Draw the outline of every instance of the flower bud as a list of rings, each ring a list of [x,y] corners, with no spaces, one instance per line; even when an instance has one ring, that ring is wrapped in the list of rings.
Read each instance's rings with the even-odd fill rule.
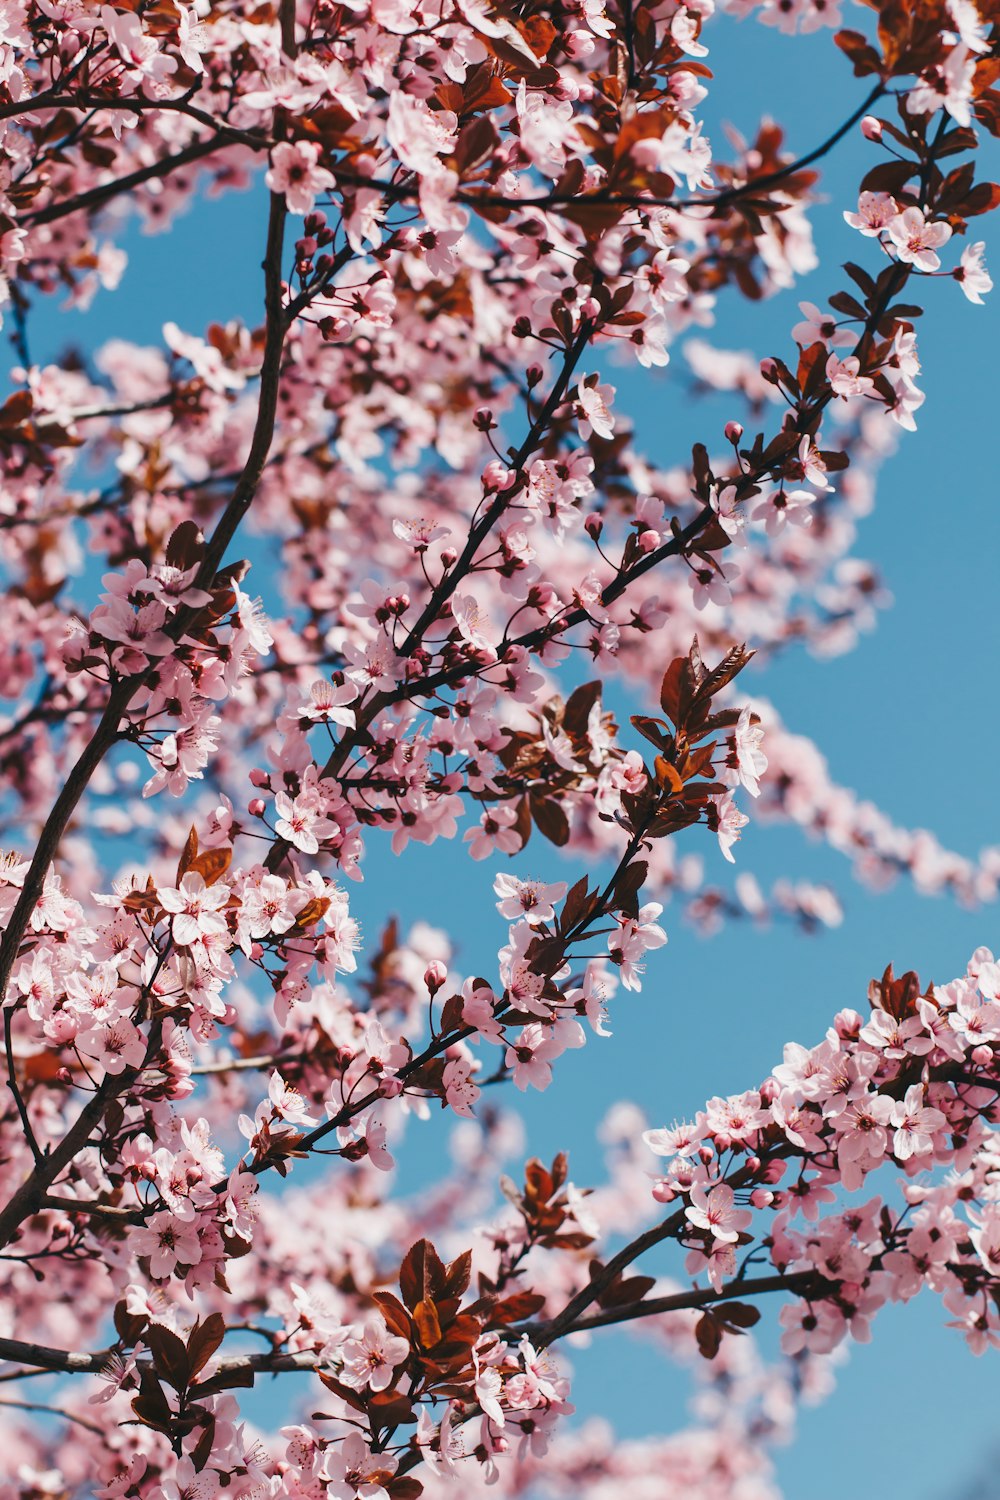
[[[778,384],[778,371],[776,361],[769,357],[764,359],[760,363],[760,372],[762,377],[768,382],[774,384]]]
[[[446,984],[448,972],[447,967],[441,960],[433,960],[427,966],[423,976],[425,986],[432,997]]]
[[[493,460],[486,465],[482,473],[482,482],[487,492],[497,492],[507,488],[513,479],[512,471],[499,460]]]
[[[603,530],[603,518],[596,512],[587,516],[584,522],[584,528],[589,536],[594,540],[598,540]]]
[[[882,121],[873,116],[867,115],[862,119],[860,128],[864,138],[875,143],[881,141],[883,133]]]
[[[993,1060],[993,1053],[992,1048],[985,1044],[979,1044],[971,1051],[971,1059],[978,1066],[985,1067],[991,1064]]]
[[[458,553],[455,548],[442,549],[440,556],[442,565],[446,570],[453,566],[457,560]]]
[[[248,805],[248,811],[251,816],[257,818],[262,818],[266,810],[266,804],[264,800],[260,798],[253,798]]]
[[[742,425],[736,421],[730,421],[726,423],[724,430],[724,435],[727,441],[734,445],[738,443],[742,438],[744,430]]]
[[[496,425],[492,411],[488,408],[484,407],[479,407],[474,414],[474,424],[477,429],[482,432],[488,432],[495,429]]]
[[[253,768],[249,773],[249,781],[254,787],[261,788],[269,785],[269,774],[263,770],[258,768]]]
[[[838,1037],[844,1040],[853,1040],[857,1038],[862,1026],[862,1017],[855,1011],[849,1008],[839,1011],[834,1019],[834,1029]]]
[[[761,1188],[757,1188],[750,1194],[750,1202],[753,1207],[760,1209],[770,1206],[774,1199],[775,1195],[766,1189]]]

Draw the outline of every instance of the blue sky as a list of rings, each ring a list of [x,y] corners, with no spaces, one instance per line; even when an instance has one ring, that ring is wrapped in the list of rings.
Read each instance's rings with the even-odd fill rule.
[[[947,846],[969,855],[1000,838],[1000,799],[994,767],[998,731],[996,574],[1000,551],[1000,515],[996,501],[996,381],[986,362],[1000,339],[998,301],[974,309],[951,281],[929,283],[919,335],[927,402],[880,479],[875,513],[862,523],[858,553],[875,561],[897,601],[852,654],[827,662],[794,649],[753,676],[752,688],[774,702],[789,729],[812,736],[828,756],[833,777],[871,799],[903,826],[928,826]],[[573,1175],[579,1183],[601,1174],[594,1130],[611,1103],[635,1099],[657,1124],[690,1115],[710,1095],[752,1087],[770,1070],[787,1039],[813,1042],[842,1005],[863,1006],[867,981],[890,961],[936,981],[952,978],[980,942],[1000,948],[996,910],[963,911],[947,901],[922,898],[904,883],[878,896],[851,884],[845,860],[790,830],[752,825],[737,852],[765,885],[779,875],[835,883],[846,905],[843,926],[812,938],[735,926],[706,942],[669,915],[670,946],[650,958],[645,990],[616,1003],[613,1038],[561,1059],[554,1089],[525,1102],[531,1152],[544,1156],[573,1140]],[[848,1436],[872,1492],[918,1500],[947,1500],[975,1472],[996,1420],[993,1363],[974,1362],[936,1300],[884,1312],[871,1347],[853,1350],[832,1399],[802,1417],[797,1444],[777,1459],[788,1500],[841,1500],[846,1471],[834,1461]],[[231,316],[258,319],[264,194],[260,190],[201,205],[163,238],[126,233],[130,265],[119,294],[99,294],[89,315],[59,314],[55,302],[38,306],[31,319],[32,358],[44,362],[71,341],[90,349],[114,335],[157,344],[166,319],[194,332]],[[808,151],[854,109],[866,90],[825,34],[791,39],[752,22],[724,22],[707,33],[718,81],[703,109],[710,137],[726,119],[749,134],[764,113],[785,122],[793,150]],[[457,963],[466,972],[490,972],[505,931],[490,891],[493,869],[461,863],[456,848],[415,849],[399,866],[376,855],[351,900],[373,938],[389,910],[463,934]],[[786,353],[799,297],[820,301],[844,283],[839,262],[858,253],[858,242],[841,221],[874,150],[854,133],[822,167],[827,204],[813,214],[822,267],[793,291],[760,306],[729,299],[710,338],[727,347]],[[575,1399],[582,1413],[601,1413],[626,1437],[679,1426],[685,1384],[642,1344],[612,1332],[576,1360]],[[718,408],[688,401],[667,373],[610,374],[653,460],[664,465],[682,459],[695,439],[718,443]],[[933,1412],[906,1449],[885,1437],[919,1414],[919,1402]],[[558,854],[532,847],[529,874],[565,876]],[[951,1434],[966,1434],[968,1474],[956,1473]],[[982,173],[998,176],[997,144],[986,136]],[[981,220],[987,243],[1000,236]],[[608,1382],[611,1362],[624,1378]]]

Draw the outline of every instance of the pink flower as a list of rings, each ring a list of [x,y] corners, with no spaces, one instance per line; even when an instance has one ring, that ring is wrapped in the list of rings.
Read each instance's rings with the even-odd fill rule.
[[[969,1231],[969,1239],[986,1270],[994,1277],[1000,1279],[1000,1213],[994,1205],[982,1218],[979,1226]]]
[[[620,914],[614,916],[620,930],[608,935],[607,944],[612,961],[619,966],[621,981],[626,989],[637,991],[641,990],[641,977],[645,969],[638,961],[647,950],[663,946],[667,941],[666,932],[655,922],[663,909],[662,904],[653,902],[642,907],[634,919]]]
[[[878,237],[899,212],[898,204],[889,194],[876,192],[862,192],[859,199],[858,211],[855,215],[845,211],[844,216],[846,222],[867,237]]]
[[[530,925],[539,925],[553,919],[555,915],[554,903],[561,901],[565,896],[568,888],[566,883],[559,882],[550,884],[529,880],[521,880],[513,876],[500,873],[494,881],[494,892],[502,898],[497,904],[497,909],[501,916],[513,922],[523,917]]]
[[[141,1068],[145,1060],[147,1045],[145,1039],[132,1022],[126,1016],[120,1016],[104,1024],[82,1031],[76,1038],[76,1044],[82,1054],[97,1061],[109,1075],[118,1076],[128,1067],[135,1069]]]
[[[303,1125],[308,1128],[316,1124],[316,1119],[307,1113],[303,1097],[297,1090],[286,1084],[278,1072],[274,1072],[270,1078],[268,1088],[269,1099],[277,1116],[288,1123]]]
[[[993,282],[986,268],[984,260],[985,242],[976,242],[963,249],[959,266],[952,274],[959,283],[965,296],[973,303],[982,304],[983,296],[992,290]]]
[[[361,1338],[349,1340],[343,1347],[344,1366],[340,1376],[343,1383],[359,1391],[367,1388],[374,1392],[384,1390],[392,1383],[395,1371],[408,1358],[410,1347],[406,1339],[390,1334],[383,1320],[373,1318],[365,1326]]]
[[[688,574],[688,582],[693,592],[693,602],[696,609],[701,611],[710,603],[722,606],[732,603],[732,583],[738,578],[740,570],[737,565],[727,560],[727,570],[724,574],[720,567],[706,563],[694,564]]]
[[[577,413],[581,436],[585,439],[593,432],[598,436],[605,439],[612,439],[614,430],[614,419],[610,412],[615,392],[614,388],[608,385],[586,385],[582,377],[577,386]]]
[[[551,1061],[560,1055],[564,1049],[554,1036],[552,1029],[534,1023],[524,1027],[516,1041],[506,1049],[504,1065],[513,1070],[513,1080],[516,1087],[523,1092],[530,1086],[543,1091],[552,1081]]]
[[[290,212],[305,215],[312,211],[316,197],[334,187],[335,179],[328,170],[318,165],[320,147],[312,141],[280,142],[272,149],[270,170],[266,174],[265,182],[272,192],[283,194]]]
[[[760,777],[767,771],[768,761],[761,748],[764,735],[763,727],[750,707],[746,706],[741,710],[739,719],[733,730],[731,739],[735,768],[730,769],[730,777],[735,774],[736,781],[730,783],[742,785],[753,797],[760,796]]]
[[[233,588],[237,604],[237,617],[252,649],[259,655],[267,655],[273,643],[273,637],[270,624],[263,610],[263,604],[260,598],[252,598],[241,590],[238,583],[234,582]]]
[[[278,835],[303,853],[314,854],[318,852],[320,841],[336,831],[338,824],[326,818],[315,789],[306,789],[295,798],[280,790],[275,797],[275,811],[279,815],[274,829]]]
[[[913,264],[917,269],[928,272],[938,270],[941,261],[935,251],[952,237],[952,230],[949,224],[942,222],[928,223],[918,207],[909,207],[892,219],[887,226],[889,235],[897,250],[898,259],[902,262]]]
[[[486,652],[492,661],[496,659],[496,652],[494,644],[487,633],[490,625],[489,618],[476,599],[466,595],[455,595],[451,601],[452,614],[459,632],[463,639],[476,650]]]
[[[806,301],[799,304],[800,311],[805,315],[804,320],[793,327],[791,336],[801,347],[805,348],[816,342],[822,342],[831,347],[850,347],[856,340],[849,330],[838,327],[837,319],[833,313],[824,313],[813,303]]]
[[[230,887],[220,882],[208,887],[200,873],[189,871],[182,877],[179,887],[158,890],[158,898],[163,909],[172,914],[171,929],[174,941],[181,946],[187,946],[201,939],[226,934],[229,928],[226,919],[221,913],[230,898]]]
[[[468,1059],[460,1057],[450,1059],[445,1065],[442,1077],[447,1103],[458,1114],[467,1118],[473,1118],[473,1107],[480,1095],[480,1090],[472,1079],[472,1065]]]
[[[356,724],[356,713],[346,706],[358,698],[358,689],[352,681],[337,686],[324,678],[311,684],[309,701],[304,704],[301,711],[307,718],[320,722],[333,723],[352,730]]]
[[[424,518],[405,520],[397,518],[391,523],[394,535],[418,552],[424,552],[432,542],[450,535],[450,528],[435,523]]]
[[[740,839],[742,828],[748,824],[749,818],[736,807],[732,793],[728,793],[721,797],[712,798],[717,818],[717,834],[721,851],[726,859],[731,863],[735,863],[735,859],[731,851],[733,844]]]
[[[253,1228],[259,1213],[257,1198],[260,1184],[255,1174],[238,1166],[229,1177],[224,1202],[225,1216],[232,1226],[234,1232],[241,1238],[248,1241],[252,1238]]]
[[[378,1500],[390,1500],[385,1484],[390,1481],[397,1467],[398,1459],[390,1452],[372,1453],[362,1436],[354,1431],[326,1450],[322,1471],[327,1480],[310,1486],[308,1493],[323,1494],[334,1500]]]
[[[906,99],[907,108],[914,114],[929,114],[943,108],[958,124],[966,127],[971,124],[971,98],[977,58],[970,56],[970,46],[961,44],[952,48],[942,64],[934,65],[922,75],[915,88],[910,91]]]
[[[831,387],[835,393],[843,398],[866,395],[874,390],[874,381],[869,377],[860,375],[860,360],[854,356],[848,356],[842,360],[831,353],[826,364],[826,373]]]
[[[934,1143],[933,1136],[947,1125],[947,1119],[941,1110],[924,1105],[924,1087],[920,1084],[914,1084],[907,1089],[904,1099],[895,1103],[893,1107],[891,1122],[894,1128],[893,1144],[894,1154],[898,1160],[904,1161],[915,1155],[924,1155],[933,1151]]]
[[[768,536],[778,536],[788,523],[798,526],[809,526],[813,522],[810,507],[816,498],[811,491],[799,488],[789,489],[781,488],[766,493],[758,500],[751,514],[754,521],[763,523]]]
[[[740,1232],[753,1220],[750,1211],[736,1209],[733,1189],[724,1182],[710,1189],[701,1184],[693,1186],[690,1192],[690,1204],[685,1210],[685,1216],[694,1227],[710,1232],[714,1238],[724,1243],[737,1243]]]
[[[196,1266],[201,1258],[201,1249],[195,1223],[177,1217],[174,1213],[165,1210],[153,1214],[146,1225],[132,1230],[129,1237],[130,1246],[136,1254],[149,1260],[151,1274],[154,1279],[163,1280],[170,1276],[178,1265]]]
[[[860,1039],[869,1045],[882,1051],[887,1058],[901,1059],[908,1054],[923,1055],[931,1051],[934,1044],[933,1039],[926,1033],[923,1020],[917,1015],[901,1021],[880,1008],[876,1008],[860,1034]]]
[[[369,1120],[365,1128],[364,1141],[368,1160],[380,1171],[391,1171],[395,1165],[394,1160],[387,1146],[387,1128],[381,1121]]]
[[[513,808],[502,804],[484,809],[478,826],[467,831],[464,836],[464,841],[470,844],[469,852],[472,858],[477,861],[486,858],[497,849],[506,854],[516,853],[522,846],[521,836],[516,830],[517,815]]]

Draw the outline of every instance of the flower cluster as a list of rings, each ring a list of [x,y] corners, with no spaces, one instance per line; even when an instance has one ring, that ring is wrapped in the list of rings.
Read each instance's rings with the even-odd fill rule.
[[[820,750],[734,681],[750,661],[804,643],[820,658],[850,649],[888,596],[855,548],[880,466],[921,412],[916,289],[979,303],[992,288],[981,239],[956,247],[1000,191],[977,177],[978,134],[1000,135],[996,16],[974,0],[880,0],[873,35],[839,29],[834,41],[872,92],[799,161],[774,123],[720,146],[702,127],[716,17],[711,0],[579,0],[543,8],[468,0],[80,5],[70,0],[6,0],[0,11],[0,301],[17,358],[0,417],[0,890],[0,1067],[0,1283],[19,1319],[0,1324],[4,1382],[65,1375],[52,1400],[2,1401],[3,1500],[92,1493],[101,1500],[415,1500],[423,1490],[603,1496],[630,1491],[748,1500],[771,1495],[767,1442],[787,1433],[797,1399],[826,1389],[825,1356],[884,1305],[931,1286],[976,1353],[998,1342],[1000,967],[984,949],[951,986],[883,976],[866,1017],[844,1010],[817,1048],[792,1047],[767,1082],[644,1139],[665,1160],[651,1193],[638,1112],[625,1105],[608,1121],[609,1180],[591,1192],[572,1183],[564,1153],[495,1184],[497,1161],[523,1155],[522,1129],[501,1101],[563,1082],[564,1055],[599,1037],[664,961],[673,895],[706,933],[727,917],[833,926],[842,910],[831,888],[781,878],[766,894],[744,859],[750,807],[824,838],[871,884],[905,873],[920,891],[990,901],[1000,888],[998,851],[967,861],[834,783]],[[124,274],[127,224],[165,233],[185,208],[238,188],[257,195],[263,219],[261,313],[193,329],[181,308],[148,348],[125,337],[34,363],[31,309],[57,292],[71,308],[102,307]],[[640,1320],[670,1357],[699,1367],[699,1424],[672,1437],[621,1446],[601,1428],[567,1436],[571,1388],[560,1341]],[[760,359],[703,338],[729,294],[757,301],[816,268],[814,165],[851,133],[871,163],[845,211],[860,253],[822,305],[804,301],[785,348]],[[693,439],[683,457],[642,451],[627,414],[628,383],[666,368],[689,396]],[[311,1378],[310,1415],[257,1433],[237,1393],[289,1372]],[[412,1131],[431,1161],[434,1115],[449,1126],[453,1162],[398,1196]],[[782,1292],[783,1361],[767,1366],[752,1343],[756,1291]],[[759,19],[789,31],[841,24],[835,3],[764,0]],[[485,932],[448,933],[455,888],[485,874]],[[425,917],[401,928],[380,861],[402,855]],[[684,1253],[677,1281],[630,1272],[644,1251],[672,1239]],[[204,250],[226,270],[246,248],[242,229]],[[452,841],[453,887],[418,861]],[[703,392],[726,408],[704,441],[696,438]],[[358,915],[383,896],[384,924],[362,938]]]

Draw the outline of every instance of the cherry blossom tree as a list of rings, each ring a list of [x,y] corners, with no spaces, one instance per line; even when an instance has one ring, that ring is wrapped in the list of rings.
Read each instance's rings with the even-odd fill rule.
[[[418,0],[194,0],[2,0],[3,308],[15,360],[0,417],[0,544],[8,587],[0,606],[4,1092],[0,1122],[2,1499],[207,1500],[218,1495],[383,1500],[494,1493],[758,1500],[774,1494],[768,1450],[804,1397],[826,1391],[832,1351],[869,1335],[879,1309],[928,1289],[975,1356],[1000,1342],[1000,965],[985,947],[945,986],[888,969],[811,1040],[679,1125],[622,1106],[606,1124],[607,1180],[574,1184],[566,1153],[498,1175],[520,1144],[505,1098],[560,1085],[560,1059],[583,1044],[609,1049],[616,994],[662,983],[671,913],[679,907],[703,928],[770,917],[810,929],[839,920],[836,894],[824,887],[710,883],[684,849],[702,828],[734,864],[752,811],[798,826],[852,857],[858,877],[984,903],[999,893],[1000,849],[967,861],[835,784],[820,751],[744,688],[747,661],[804,641],[820,654],[848,649],[879,603],[879,578],[852,551],[879,467],[921,411],[916,319],[991,290],[974,220],[1000,203],[976,156],[1000,131],[1000,9],[984,0],[874,0],[847,30],[832,0],[730,0],[725,9],[788,32],[829,27],[847,115],[797,160],[775,124],[728,148],[703,134],[713,0]],[[31,309],[54,294],[80,308],[115,291],[129,216],[164,232],[191,203],[240,188],[267,201],[266,238],[227,251],[262,263],[260,326],[164,324],[159,348],[110,339],[87,358],[31,363]],[[639,451],[615,384],[621,366],[664,367],[686,331],[711,325],[723,294],[760,300],[818,264],[810,226],[820,161],[854,132],[871,164],[843,212],[858,250],[777,348],[758,361],[692,336],[683,345],[692,387],[722,394],[732,414],[721,431],[692,432],[689,458]],[[565,1348],[620,1323],[641,1327],[698,1382],[696,1424],[642,1443],[575,1426]],[[397,856],[441,840],[457,887],[473,860],[494,871],[498,947],[467,972],[429,891],[427,921],[404,934],[393,919],[362,940],[351,899],[372,848]],[[392,1153],[451,1112],[454,1151],[415,1193]],[[537,845],[562,849],[565,880],[533,877]],[[780,1358],[766,1358],[750,1331],[763,1315],[780,1330]]]

